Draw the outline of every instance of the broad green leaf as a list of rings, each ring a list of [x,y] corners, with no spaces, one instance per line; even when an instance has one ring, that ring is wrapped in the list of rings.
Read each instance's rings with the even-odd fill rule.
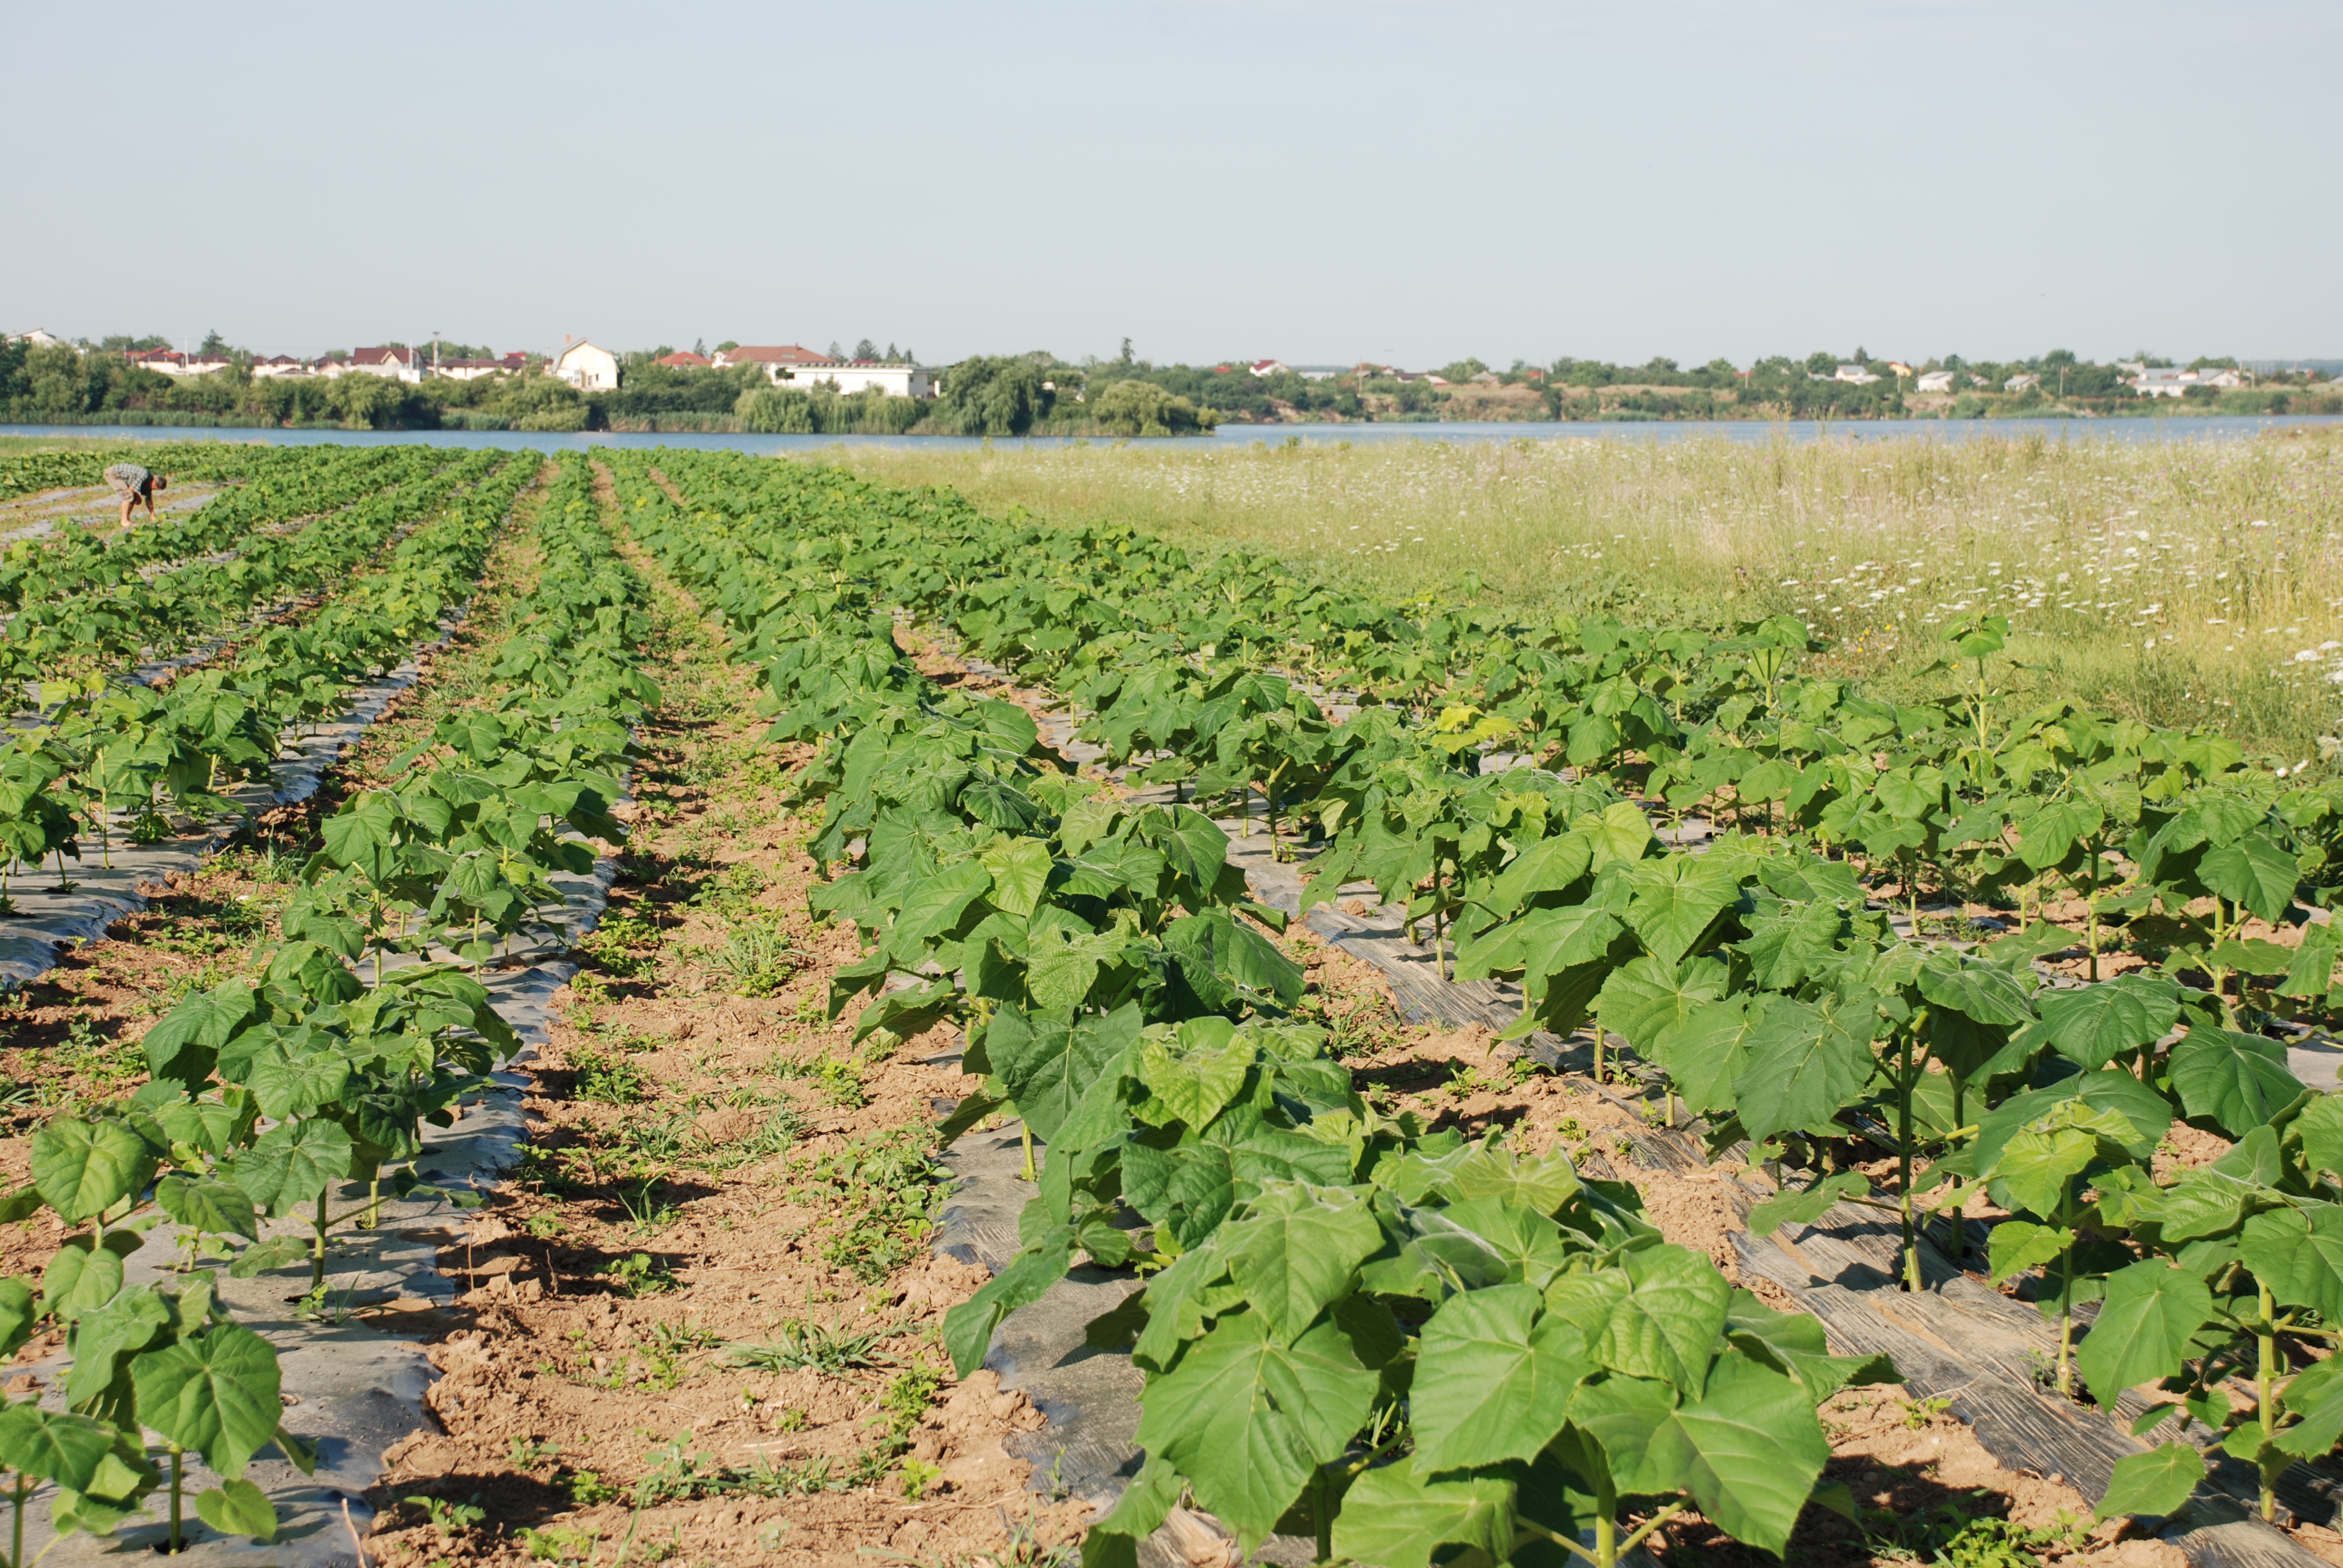
[[[1787,991],[1815,972],[1833,952],[1845,925],[1845,918],[1835,902],[1797,900],[1779,902],[1761,910],[1751,920],[1751,936],[1737,947],[1749,961],[1754,980],[1765,989]]]
[[[208,1080],[216,1050],[254,1016],[255,1005],[253,986],[238,978],[186,998],[147,1031],[143,1043],[153,1074],[196,1087]]]
[[[2248,1218],[2239,1237],[2240,1253],[2247,1266],[2281,1305],[2316,1310],[2327,1323],[2343,1322],[2343,1207],[2325,1203],[2268,1211]]]
[[[1025,985],[1037,1007],[1063,1013],[1081,1008],[1086,1002],[1102,968],[1119,960],[1131,946],[1129,939],[1120,931],[1089,935],[1075,934],[1060,928],[1048,928],[1037,932],[1027,949]]]
[[[1738,899],[1740,883],[1731,864],[1712,858],[1678,855],[1650,862],[1638,869],[1638,889],[1628,909],[1628,921],[1650,954],[1672,969],[1715,921],[1716,916]]]
[[[960,1378],[970,1377],[982,1365],[994,1332],[1011,1312],[1039,1300],[1048,1289],[1064,1276],[1072,1261],[1073,1231],[1061,1225],[1023,1251],[1003,1270],[967,1301],[952,1308],[946,1317],[942,1339]]]
[[[1684,1021],[1663,1031],[1654,1041],[1651,1052],[1690,1109],[1702,1114],[1729,1111],[1735,1105],[1735,1085],[1745,1062],[1748,1040],[1755,1034],[1773,1000],[1763,996],[1747,1002],[1732,996],[1699,1005]]]
[[[1645,954],[1615,970],[1605,980],[1595,1004],[1604,1027],[1624,1037],[1639,1052],[1648,1052],[1663,1034],[1684,1024],[1704,1004],[1725,994],[1730,981],[1725,965],[1712,957],[1696,958],[1679,964]]]
[[[2089,1070],[2100,1069],[2115,1057],[2161,1039],[2176,1023],[2178,1009],[2177,988],[2168,981],[2127,975],[2107,982],[2044,992],[2036,1000],[2054,1050]]]
[[[2197,877],[2207,889],[2272,924],[2278,923],[2293,900],[2300,874],[2295,857],[2258,832],[2237,841],[2206,852],[2197,864]]]
[[[105,1236],[85,1232],[66,1238],[44,1270],[41,1292],[44,1311],[68,1323],[112,1301],[124,1284],[126,1254],[138,1246],[136,1236],[119,1231]]]
[[[179,1224],[210,1234],[237,1234],[252,1240],[257,1238],[257,1223],[251,1200],[233,1183],[208,1177],[195,1178],[175,1173],[164,1177],[156,1184],[156,1201],[166,1214]]]
[[[48,1122],[32,1135],[30,1159],[33,1181],[44,1199],[67,1223],[78,1223],[106,1211],[124,1198],[143,1190],[155,1172],[156,1156],[145,1139],[122,1121],[61,1117]]]
[[[1513,860],[1475,901],[1494,913],[1507,916],[1524,907],[1528,900],[1539,893],[1566,889],[1589,870],[1594,854],[1588,837],[1573,832],[1537,840]]]
[[[1568,1265],[1580,1246],[1574,1235],[1567,1240],[1560,1226],[1548,1217],[1493,1196],[1455,1202],[1440,1211],[1443,1218],[1479,1239],[1504,1268],[1504,1279],[1542,1290]]]
[[[347,1058],[319,1041],[311,1045],[272,1040],[255,1052],[242,1080],[253,1092],[264,1116],[279,1121],[290,1116],[310,1114],[340,1100],[352,1071]]]
[[[1166,1151],[1142,1141],[1129,1144],[1123,1153],[1124,1199],[1133,1210],[1155,1224],[1165,1227],[1181,1248],[1192,1248],[1214,1231],[1236,1201],[1235,1159],[1227,1148],[1191,1136]]]
[[[1861,1356],[1831,1354],[1821,1322],[1805,1312],[1774,1311],[1746,1291],[1736,1291],[1725,1327],[1726,1335],[1745,1352],[1775,1361],[1802,1382],[1812,1403],[1819,1405],[1845,1387],[1900,1382],[1901,1377],[1891,1359],[1885,1355]]]
[[[1568,1415],[1570,1425],[1556,1447],[1567,1449],[1574,1440],[1592,1443],[1601,1452],[1602,1463],[1621,1493],[1671,1491],[1676,1482],[1651,1472],[1649,1449],[1661,1426],[1682,1402],[1676,1390],[1665,1382],[1613,1373],[1603,1374],[1579,1384],[1572,1395]]]
[[[900,960],[929,940],[953,928],[971,902],[987,892],[992,885],[992,872],[980,861],[970,859],[945,869],[917,884],[904,900],[888,935],[889,947]]]
[[[2072,1181],[2090,1164],[2099,1151],[2099,1139],[2090,1131],[2070,1126],[2021,1131],[2008,1141],[1987,1175],[2006,1184],[2014,1205],[2046,1220],[2055,1217],[2066,1202]]]
[[[2012,1220],[1995,1225],[1988,1239],[1988,1263],[1990,1278],[1996,1282],[2047,1263],[2063,1254],[2077,1238],[2071,1230]]]
[[[1874,798],[1881,808],[1898,819],[1917,820],[1942,803],[1943,792],[1942,779],[1933,776],[1932,770],[1923,770],[1918,776],[1910,770],[1897,769],[1881,775],[1875,782]]]
[[[2343,1173],[2343,1094],[2325,1095],[2314,1100],[2295,1121],[2292,1129],[2301,1132],[2304,1156],[2315,1170]]]
[[[1436,1549],[1453,1543],[1477,1550],[1481,1561],[1502,1562],[1513,1553],[1515,1483],[1494,1475],[1441,1479],[1417,1473],[1423,1456],[1418,1454],[1366,1471],[1348,1490],[1334,1522],[1332,1546],[1336,1558],[1381,1568],[1430,1568]]]
[[[1730,1288],[1709,1258],[1678,1246],[1664,1244],[1631,1251],[1624,1261],[1632,1288],[1605,1322],[1584,1324],[1592,1354],[1600,1364],[1630,1375],[1661,1379],[1689,1393],[1701,1388],[1730,1302]]]
[[[1141,1009],[1132,1004],[1104,1017],[1090,1014],[1071,1022],[1051,1017],[1030,1017],[1015,1008],[1002,1009],[986,1028],[985,1044],[994,1070],[1034,1134],[1047,1143],[1057,1141],[1062,1124],[1090,1088],[1104,1075],[1126,1070],[1142,1022]]]
[[[1185,1485],[1176,1470],[1151,1454],[1110,1511],[1092,1521],[1084,1533],[1081,1562],[1084,1568],[1136,1568],[1135,1542],[1153,1533],[1178,1503]],[[1093,1552],[1093,1542],[1109,1548],[1111,1555]]]
[[[247,1479],[226,1480],[220,1488],[207,1489],[197,1494],[196,1501],[196,1512],[205,1523],[224,1534],[246,1536],[262,1543],[273,1542],[279,1523],[275,1509],[264,1493]]]
[[[149,1285],[123,1292],[103,1308],[86,1314],[75,1325],[72,1341],[75,1360],[65,1383],[68,1400],[75,1409],[91,1412],[117,1381],[122,1358],[145,1350],[169,1323],[171,1311]]]
[[[1702,1513],[1733,1538],[1768,1553],[1781,1553],[1830,1453],[1819,1423],[1801,1383],[1736,1352],[1720,1359],[1701,1398],[1676,1410],[1654,1435],[1646,1461],[1650,1473],[1688,1488]]]
[[[2094,1513],[2101,1521],[2122,1513],[2162,1517],[2176,1513],[2207,1474],[2199,1451],[2185,1442],[2172,1441],[2148,1452],[2128,1455],[2115,1463],[2108,1488]]]
[[[2110,1405],[2127,1388],[2179,1373],[2195,1333],[2213,1316],[2213,1301],[2207,1284],[2196,1275],[2154,1258],[2127,1266],[2107,1277],[2100,1312],[2076,1353],[2076,1365],[2099,1402]]]
[[[1935,1007],[1958,1012],[1980,1024],[2011,1026],[2029,1020],[2034,1014],[2027,991],[2008,970],[1988,961],[1967,959],[1946,949],[1931,954],[1919,971],[1918,985],[1922,995]]]
[[[1423,1326],[1409,1401],[1419,1459],[1428,1473],[1530,1459],[1552,1439],[1569,1412],[1572,1391],[1594,1368],[1587,1355],[1585,1329],[1554,1314],[1541,1315],[1542,1294],[1524,1283],[1463,1292],[1448,1300]]]
[[[1033,839],[1010,839],[981,852],[980,858],[991,875],[990,900],[994,908],[1020,916],[1031,915],[1039,902],[1051,871],[1052,859],[1045,844]]]
[[[262,1136],[236,1163],[236,1182],[258,1205],[266,1205],[271,1213],[281,1218],[316,1199],[331,1182],[349,1175],[355,1145],[348,1132],[337,1123],[320,1119],[279,1123]]]
[[[1866,1029],[1873,1023],[1868,998],[1829,1012],[1817,1006],[1784,998],[1766,998],[1764,1015],[1743,1045],[1743,1060],[1735,1083],[1737,1107],[1745,1132],[1759,1142],[1781,1131],[1803,1129],[1835,1116],[1859,1091],[1873,1068],[1868,1033],[1859,1038],[1849,1027],[1850,1020]]]
[[[27,1401],[0,1410],[0,1463],[24,1475],[49,1481],[69,1491],[86,1491],[115,1444],[115,1433],[109,1427],[85,1415],[41,1410],[36,1402]]]
[[[1534,994],[1544,994],[1546,978],[1604,959],[1624,928],[1617,917],[1591,904],[1533,911],[1520,922],[1519,952],[1525,983]]]
[[[37,1314],[33,1285],[24,1277],[13,1276],[0,1280],[0,1358],[10,1356],[30,1339],[31,1327]]]
[[[1207,1125],[1238,1091],[1257,1055],[1257,1047],[1250,1034],[1232,1030],[1223,1019],[1200,1019],[1181,1026],[1172,1036],[1150,1034],[1141,1048],[1141,1077],[1153,1095],[1161,1101],[1171,1115],[1194,1130]]]
[[[1648,821],[1641,809],[1630,801],[1614,801],[1598,815],[1583,815],[1572,822],[1572,832],[1584,835],[1592,851],[1591,869],[1599,871],[1613,862],[1640,860],[1655,840]]]
[[[1244,1312],[1222,1317],[1169,1372],[1151,1382],[1135,1442],[1150,1454],[1160,1453],[1190,1479],[1199,1503],[1232,1527],[1248,1556],[1294,1502],[1317,1464],[1329,1462],[1344,1451],[1373,1404],[1380,1377],[1361,1364],[1342,1330],[1322,1322],[1289,1347],[1275,1343],[1260,1314]]]
[[[246,1462],[270,1440],[280,1417],[279,1370],[274,1347],[252,1331],[233,1323],[214,1325],[202,1333],[138,1355],[130,1364],[142,1422],[185,1448],[200,1451],[212,1469],[227,1481],[241,1478]]]
[[[1438,1186],[1455,1202],[1490,1197],[1540,1215],[1552,1216],[1580,1191],[1582,1184],[1566,1152],[1558,1147],[1540,1158],[1523,1158],[1493,1138],[1467,1150],[1442,1176]]]
[[[2285,1047],[2260,1036],[2200,1025],[2192,1027],[2168,1057],[2172,1083],[2190,1118],[2208,1118],[2227,1136],[2239,1140],[2255,1128],[2266,1125],[2303,1093],[2303,1086],[2289,1070]]]
[[[1222,1225],[1219,1249],[1228,1263],[1231,1280],[1266,1320],[1272,1336],[1291,1344],[1348,1285],[1355,1267],[1383,1244],[1383,1232],[1365,1200],[1355,1191],[1282,1181],[1265,1186],[1242,1219]]]
[[[2029,869],[2038,872],[2056,865],[2064,859],[2077,840],[2087,839],[2097,831],[2105,819],[2097,808],[2087,801],[2068,800],[2050,803],[2026,823],[2018,847],[2018,856]]]

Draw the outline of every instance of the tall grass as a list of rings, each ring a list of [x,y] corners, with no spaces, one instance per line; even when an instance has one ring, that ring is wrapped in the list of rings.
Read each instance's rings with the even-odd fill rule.
[[[2212,725],[2276,760],[2315,759],[2343,716],[2343,446],[2324,432],[2228,441],[1989,439],[1741,444],[1725,440],[1562,439],[1191,447],[1115,446],[988,449],[833,448],[824,458],[895,482],[950,485],[992,508],[1021,505],[1046,522],[1123,521],[1200,548],[1245,545],[1342,584],[1403,598],[1469,587],[1525,616],[1604,608],[1634,618],[1725,619],[1788,610],[1833,642],[1827,663],[1893,692],[1918,689],[1946,622],[1969,611],[2008,615],[2031,687],[2161,723]]]

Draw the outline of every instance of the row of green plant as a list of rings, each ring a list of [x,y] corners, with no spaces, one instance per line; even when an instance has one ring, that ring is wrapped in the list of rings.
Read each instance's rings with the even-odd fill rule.
[[[279,467],[300,467],[300,459],[287,460],[287,455],[277,448],[212,442],[186,442],[89,449],[37,451],[0,458],[0,501],[59,488],[94,487],[104,483],[104,468],[116,461],[134,460],[178,480],[210,480],[235,483]]]
[[[2326,998],[2336,951],[2322,925],[2294,948],[2238,935],[2247,917],[2276,925],[2318,889],[2328,798],[2248,768],[2217,737],[2152,732],[2075,714],[1999,716],[1991,669],[2000,628],[1971,623],[1947,641],[1963,681],[1933,715],[1899,713],[1792,671],[1804,634],[1760,626],[1740,639],[1735,686],[1695,732],[1643,691],[1613,710],[1693,742],[1765,709],[1778,728],[1837,726],[1855,738],[1827,756],[1870,759],[1875,777],[1847,784],[1857,811],[1899,809],[1898,781],[1929,767],[1940,806],[1963,787],[2000,790],[2006,859],[2087,890],[2127,882],[2133,912],[2169,922],[2156,970],[2044,991],[2031,959],[2076,935],[2050,927],[1969,955],[1898,935],[1872,906],[1860,863],[1827,857],[1828,833],[1726,831],[1697,856],[1661,845],[1644,809],[1598,783],[1471,766],[1511,733],[1473,703],[1384,704],[1335,726],[1282,675],[1174,646],[1151,663],[1128,655],[1093,706],[1090,729],[1122,753],[1158,752],[1150,773],[1211,789],[1247,784],[1292,809],[1331,837],[1302,907],[1357,877],[1463,940],[1461,973],[1520,978],[1529,1002],[1518,1028],[1571,1029],[1589,1017],[1660,1067],[1723,1146],[1748,1138],[1761,1161],[1826,1178],[1770,1208],[1759,1223],[1815,1220],[1835,1201],[1874,1202],[1900,1217],[1907,1282],[1917,1284],[1924,1203],[1958,1207],[1977,1185],[2031,1219],[1996,1228],[1991,1263],[2000,1276],[2042,1270],[2036,1291],[2071,1348],[2077,1306],[2101,1294],[2131,1304],[2147,1282],[2207,1312],[2183,1325],[2173,1311],[2100,1319],[2080,1385],[2063,1348],[2054,1381],[2107,1398],[2152,1373],[2264,1473],[2264,1505],[2285,1462],[2335,1442],[2278,1392],[2322,1333],[2316,1272],[2272,1282],[2233,1248],[2249,1221],[2281,1211],[2315,1228],[2338,1196],[2327,1155],[2256,1153],[2318,1106],[2268,1032],[2274,1006]],[[789,470],[752,489],[724,462],[660,457],[704,531],[726,519],[770,562],[873,587],[880,604],[946,576],[927,608],[950,632],[978,638],[1001,602],[1065,607],[1097,585],[1063,540],[956,513],[957,539],[945,544],[917,524],[927,499]],[[851,754],[874,748],[860,690],[884,667],[875,644],[860,658],[786,654],[770,669],[786,733],[857,729],[827,765],[852,783]],[[2158,1187],[2147,1161],[2176,1118],[2240,1141],[2213,1171]],[[2178,1503],[2195,1451],[2172,1443],[2127,1468],[2108,1507]],[[952,977],[981,998],[990,955],[905,950],[891,939],[871,966]],[[2156,1207],[2213,1188],[2235,1199],[2208,1229],[2164,1227]],[[1094,656],[1082,645],[1004,649],[1029,678]],[[2012,1165],[2048,1145],[2068,1164],[2055,1200]],[[2235,1408],[2207,1392],[2245,1354],[2264,1397]],[[875,857],[884,807],[867,803],[833,830],[834,849],[860,830]],[[1899,1178],[1885,1193],[1843,1166],[1885,1147]],[[1878,768],[1883,737],[1935,747],[1938,760]],[[1620,645],[1681,652],[1684,638],[1621,630]],[[2104,1207],[2120,1191],[2147,1220],[2116,1221]],[[901,917],[883,904],[861,922],[891,932]],[[1783,763],[1795,790],[1817,767]],[[1113,1170],[1108,1184],[1128,1202],[1129,1173]],[[2110,794],[2128,817],[2091,813]],[[1654,744],[1633,734],[1597,751]],[[1118,735],[1126,702],[1142,724]],[[2110,1116],[2095,1142],[2076,1129]]]
[[[108,867],[116,831],[146,842],[171,830],[165,807],[202,814],[226,809],[223,789],[266,774],[288,729],[339,712],[352,689],[397,665],[467,595],[516,495],[531,479],[536,460],[483,452],[314,525],[317,547],[274,579],[278,586],[216,598],[200,624],[235,641],[203,666],[146,684],[120,663],[153,628],[118,630],[122,623],[78,600],[77,618],[51,618],[84,646],[116,640],[111,658],[85,662],[73,679],[45,683],[39,721],[21,726],[0,749],[0,913],[7,913],[7,870],[54,859],[61,886],[67,856],[79,859],[92,838]],[[315,613],[272,622],[240,622],[254,598],[292,589],[295,582],[334,590]],[[379,568],[349,578],[369,555],[381,558]]]
[[[276,1350],[220,1304],[217,1270],[239,1279],[306,1263],[312,1295],[322,1290],[332,1232],[376,1223],[385,1191],[411,1195],[425,1125],[444,1125],[515,1040],[480,980],[482,960],[559,900],[550,875],[589,866],[593,850],[565,829],[621,836],[607,809],[629,751],[626,727],[655,692],[637,672],[632,651],[646,632],[640,587],[614,555],[581,459],[567,458],[536,519],[538,575],[492,662],[510,686],[492,710],[458,710],[389,769],[387,787],[353,793],[327,820],[263,970],[188,998],[146,1033],[151,1081],[126,1101],[49,1121],[32,1139],[32,1183],[5,1201],[15,1219],[47,1206],[74,1229],[39,1281],[0,1282],[0,1302],[15,1303],[16,1337],[50,1324],[67,1332],[64,1412],[25,1402],[0,1412],[0,1462],[13,1470],[19,1564],[24,1508],[43,1482],[51,1486],[57,1533],[111,1531],[168,1486],[171,1549],[182,1544],[185,1456],[197,1452],[222,1482],[195,1499],[197,1515],[217,1531],[270,1538],[276,1509],[244,1473],[268,1444],[306,1469],[314,1456],[280,1424]],[[497,528],[450,518],[411,534],[363,596],[374,614],[401,606],[432,622],[448,582],[474,579]],[[178,1262],[158,1279],[133,1281],[125,1262],[164,1224],[179,1242]],[[533,457],[494,477],[506,505],[537,470]],[[299,1220],[300,1229],[266,1235],[265,1220]]]
[[[0,667],[17,680],[56,682],[102,677],[121,664],[176,652],[275,602],[299,597],[335,580],[462,484],[494,466],[498,454],[481,452],[449,464],[446,455],[419,448],[357,448],[352,456],[279,463],[189,511],[167,514],[104,537],[75,528],[62,538],[19,539],[0,555],[0,608],[10,612]],[[300,526],[330,516],[330,528]]]
[[[1072,774],[1020,708],[939,691],[904,657],[870,570],[890,549],[887,518],[678,508],[638,459],[614,459],[629,528],[730,628],[737,656],[760,665],[777,738],[819,742],[799,788],[827,806],[809,849],[838,874],[813,895],[817,910],[855,921],[871,948],[833,981],[833,1011],[867,994],[857,1034],[906,1036],[948,1018],[968,1031],[968,1064],[988,1085],[945,1123],[946,1137],[997,1112],[1014,1113],[1037,1150],[1041,1195],[1021,1220],[1026,1250],[946,1323],[946,1341],[964,1375],[980,1361],[1002,1316],[1038,1297],[1079,1259],[1144,1274],[1148,1283],[1092,1329],[1101,1348],[1130,1342],[1143,1372],[1145,1471],[1085,1544],[1091,1562],[1124,1562],[1184,1493],[1229,1523],[1247,1550],[1278,1529],[1313,1537],[1320,1553],[1412,1567],[1462,1543],[1499,1558],[1573,1553],[1609,1565],[1689,1506],[1744,1540],[1779,1552],[1815,1489],[1828,1451],[1814,1407],[1848,1382],[1893,1375],[1884,1364],[1828,1356],[1818,1326],[1734,1292],[1705,1258],[1664,1241],[1626,1184],[1583,1181],[1562,1156],[1523,1161],[1502,1144],[1378,1116],[1315,1030],[1294,1020],[1302,973],[1262,930],[1282,917],[1250,900],[1222,829],[1190,805],[1132,803]],[[661,453],[664,473],[696,504],[726,484]]]

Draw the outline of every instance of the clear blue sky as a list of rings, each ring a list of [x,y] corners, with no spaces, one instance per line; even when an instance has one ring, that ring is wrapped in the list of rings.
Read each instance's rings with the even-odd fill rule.
[[[1292,361],[1707,357],[1867,348],[1875,356],[2164,353],[2343,356],[2343,204],[2337,201],[2343,7],[2328,0],[1919,0],[1877,4],[1513,4],[1499,0],[1092,0],[1092,4],[556,5],[421,0],[397,5],[10,5],[0,21],[14,138],[0,255],[0,329],[225,335],[265,351],[311,351],[430,334],[533,350],[588,334],[610,346],[891,339],[931,361],[1029,348],[1172,359],[1270,354]]]

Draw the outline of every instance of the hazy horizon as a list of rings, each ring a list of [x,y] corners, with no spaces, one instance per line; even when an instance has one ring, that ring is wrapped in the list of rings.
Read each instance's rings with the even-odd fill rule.
[[[2343,11],[2292,1],[2214,9],[2168,4],[1620,6],[1158,0],[1107,11],[1046,3],[975,12],[919,1],[881,15],[723,6],[655,15],[609,5],[408,6],[391,15],[269,5],[15,10],[0,27],[41,153],[13,174],[20,238],[0,261],[0,330],[223,336],[266,354],[446,337],[540,351],[573,334],[620,349],[718,342],[902,345],[940,364],[976,352],[1114,356],[1122,338],[1156,363],[1272,356],[1292,364],[1706,360],[1867,348],[1875,357],[2205,355],[2280,361],[2343,356],[2343,309],[2319,278],[2343,237],[2319,155],[2333,135],[2322,68],[2343,43]]]

